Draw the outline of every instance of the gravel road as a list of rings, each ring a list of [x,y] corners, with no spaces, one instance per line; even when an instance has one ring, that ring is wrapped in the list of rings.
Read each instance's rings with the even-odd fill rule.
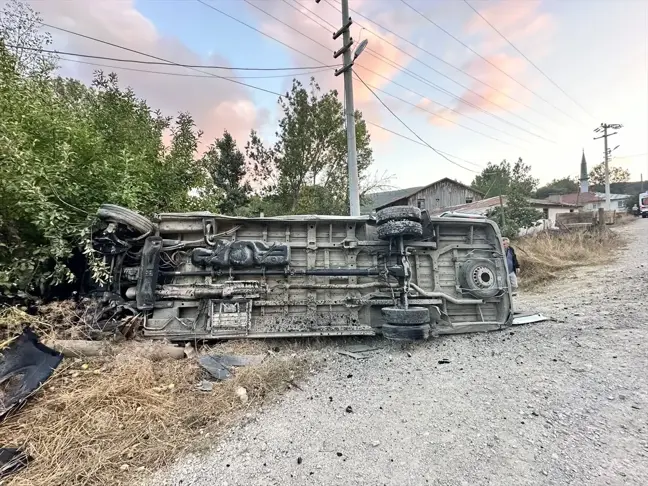
[[[645,244],[648,221],[639,220],[621,229],[631,243],[618,261],[603,267],[578,269],[540,293],[519,295],[518,308],[541,311],[556,321],[513,328],[500,332],[439,338],[406,350],[375,340],[383,348],[371,354],[371,358],[360,362],[329,350],[325,366],[299,386],[233,429],[204,456],[189,456],[156,476],[150,484],[179,485],[427,485],[648,485],[648,309],[638,294],[647,288],[648,248]]]

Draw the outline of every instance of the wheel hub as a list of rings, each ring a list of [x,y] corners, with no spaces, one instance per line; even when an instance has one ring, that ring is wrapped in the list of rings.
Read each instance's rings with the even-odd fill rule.
[[[478,266],[473,270],[472,275],[472,279],[474,283],[477,287],[481,289],[485,289],[493,287],[495,280],[495,276],[492,271],[488,268],[484,266]]]

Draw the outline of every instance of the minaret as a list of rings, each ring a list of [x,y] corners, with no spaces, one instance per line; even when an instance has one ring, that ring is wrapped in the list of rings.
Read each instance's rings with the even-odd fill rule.
[[[589,192],[589,178],[587,168],[587,164],[583,149],[582,157],[581,161],[580,180],[580,192],[585,193]]]

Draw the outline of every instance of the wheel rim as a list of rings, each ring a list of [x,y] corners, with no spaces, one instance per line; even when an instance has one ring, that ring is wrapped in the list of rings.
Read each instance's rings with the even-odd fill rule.
[[[491,269],[485,266],[476,266],[472,273],[472,280],[476,287],[480,289],[487,289],[492,288],[494,284],[496,279],[494,274]]]

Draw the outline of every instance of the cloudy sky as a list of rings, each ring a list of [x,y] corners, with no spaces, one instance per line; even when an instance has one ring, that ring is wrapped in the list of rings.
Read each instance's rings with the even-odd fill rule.
[[[453,165],[416,140],[415,135],[383,107],[358,80],[353,84],[356,106],[371,124],[376,171],[392,173],[394,187],[420,185],[448,176],[468,183],[488,161],[524,159],[542,182],[578,174],[582,148],[591,166],[602,160],[603,142],[593,140],[593,129],[603,122],[625,125],[611,140],[612,147],[619,145],[612,164],[629,169],[635,179],[648,175],[648,0],[468,0],[493,28],[462,0],[354,0],[349,0],[353,22],[353,39],[368,39],[369,45],[356,62],[356,72],[415,134],[462,166]],[[296,72],[304,83],[313,75],[324,89],[341,89],[342,80],[334,76],[332,52],[339,48],[342,40],[332,41],[333,26],[341,25],[340,0],[229,0],[86,0],[29,0],[32,7],[40,12],[46,23],[183,64],[265,68],[312,67],[312,69],[276,71],[208,70],[214,74],[235,79],[218,79],[187,68],[129,64],[117,61],[95,61],[67,55],[67,59],[105,64],[153,106],[169,113],[191,111],[208,141],[229,129],[242,147],[252,127],[271,139],[278,115],[277,95],[232,82],[237,81],[273,92],[285,92]],[[56,50],[124,59],[152,60],[128,51],[48,28],[54,36]],[[61,73],[88,81],[97,67],[68,60],[62,62]],[[174,73],[178,75],[156,74],[140,70]],[[519,50],[514,49],[495,28]]]

